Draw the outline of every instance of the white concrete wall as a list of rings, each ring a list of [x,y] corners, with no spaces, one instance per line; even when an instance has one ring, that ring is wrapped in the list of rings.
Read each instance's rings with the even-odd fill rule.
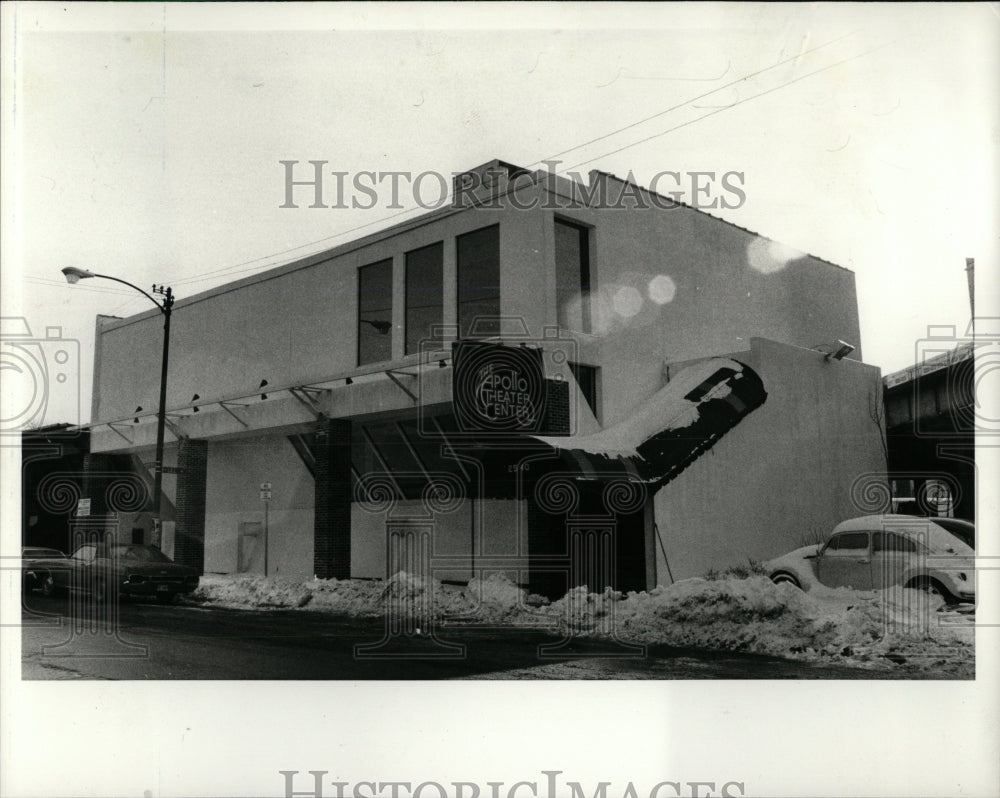
[[[489,572],[502,571],[514,581],[526,581],[527,557],[527,536],[524,503],[514,501],[477,500],[462,502],[453,513],[433,515],[432,550],[431,568],[435,579],[443,580],[467,581],[472,575],[472,567],[478,572],[489,563]],[[352,509],[351,576],[357,578],[385,578],[387,564],[387,525],[389,514],[366,503],[354,503]],[[421,523],[429,519],[419,501],[405,501],[397,504],[391,512],[395,523],[407,517]]]
[[[257,522],[263,525],[265,520],[264,503],[259,500],[260,483],[272,483],[272,497],[267,514],[268,570],[270,574],[298,578],[311,578],[313,573],[314,479],[284,435],[270,435],[209,443],[206,495],[205,568],[207,573],[233,573],[237,571],[237,552],[240,523]],[[250,572],[263,573],[263,558],[262,554],[255,558]]]
[[[852,505],[851,487],[855,479],[867,473],[883,473],[886,466],[877,427],[868,414],[868,401],[879,381],[879,369],[852,360],[825,361],[820,353],[755,339],[753,351],[731,355],[758,371],[768,393],[768,399],[654,497],[655,517],[675,579],[704,575],[709,569],[748,564],[748,558],[765,560],[814,541],[816,534],[828,534],[839,520],[865,514]],[[657,545],[657,583],[670,584],[662,553]]]

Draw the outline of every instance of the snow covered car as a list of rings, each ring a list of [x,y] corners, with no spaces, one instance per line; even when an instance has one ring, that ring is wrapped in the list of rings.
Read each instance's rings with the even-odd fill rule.
[[[63,552],[53,548],[27,546],[22,548],[22,585],[24,592],[40,590],[44,593],[51,592],[52,580],[50,574],[50,565],[45,564],[49,561],[65,562],[67,556]]]
[[[850,519],[838,524],[825,544],[806,546],[763,564],[774,583],[788,583],[806,590],[818,583],[832,588],[847,587],[859,590],[880,590],[896,585],[921,589],[942,596],[947,603],[975,602],[975,573],[974,550],[931,519],[900,515],[876,515]]]
[[[159,602],[168,603],[178,595],[194,591],[199,583],[199,574],[195,569],[175,563],[160,550],[152,546],[137,544],[92,544],[82,545],[68,558],[60,562],[53,560],[40,562],[49,567],[51,582],[43,593],[70,591],[87,594],[96,601],[103,601],[120,596],[136,596],[155,597]]]

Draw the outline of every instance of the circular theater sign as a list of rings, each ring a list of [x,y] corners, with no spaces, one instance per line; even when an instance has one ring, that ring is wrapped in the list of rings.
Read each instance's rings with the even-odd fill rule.
[[[453,405],[456,422],[463,432],[537,433],[542,431],[546,394],[541,349],[522,346],[511,346],[473,341],[458,341],[453,346]]]

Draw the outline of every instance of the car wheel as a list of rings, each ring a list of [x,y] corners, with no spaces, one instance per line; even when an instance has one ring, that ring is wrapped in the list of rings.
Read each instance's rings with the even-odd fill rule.
[[[801,585],[798,579],[792,574],[785,572],[779,572],[774,574],[769,578],[776,584],[789,584],[801,590]]]
[[[929,577],[921,577],[910,584],[910,587],[914,587],[932,596],[940,596],[948,606],[958,603],[957,599],[937,580]]]

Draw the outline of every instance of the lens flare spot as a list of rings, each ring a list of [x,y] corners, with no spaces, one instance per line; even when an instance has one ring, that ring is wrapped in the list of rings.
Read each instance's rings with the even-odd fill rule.
[[[756,237],[747,245],[747,257],[750,267],[763,274],[770,274],[783,270],[793,261],[805,256],[805,253],[779,242],[771,241],[765,238]]]
[[[625,318],[631,318],[638,314],[642,307],[643,299],[639,291],[635,288],[631,286],[622,286],[615,293],[613,299],[613,306],[616,313]]]
[[[650,281],[648,285],[648,294],[650,299],[658,305],[670,303],[674,298],[676,293],[676,286],[673,280],[669,276],[660,274],[654,277]]]

